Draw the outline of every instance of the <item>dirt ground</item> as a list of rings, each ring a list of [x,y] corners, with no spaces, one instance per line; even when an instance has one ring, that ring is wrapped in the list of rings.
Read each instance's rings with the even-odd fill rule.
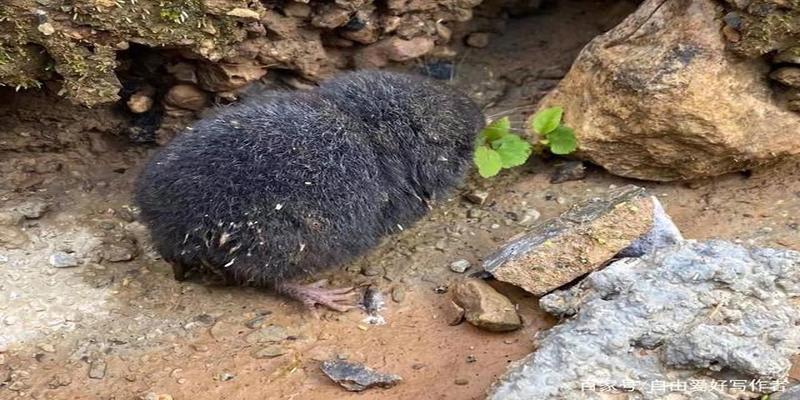
[[[537,310],[537,299],[509,285],[493,284],[519,306],[525,327],[512,333],[487,333],[467,324],[448,326],[443,308],[450,293],[438,293],[463,276],[448,269],[450,262],[465,258],[475,266],[503,241],[526,228],[514,220],[530,209],[538,210],[542,220],[558,215],[573,203],[622,184],[639,183],[656,193],[687,238],[724,238],[750,244],[800,250],[800,157],[746,173],[687,183],[660,184],[625,180],[593,167],[585,179],[553,185],[548,182],[555,162],[538,160],[490,181],[473,178],[449,201],[438,206],[428,218],[397,236],[388,238],[372,254],[328,275],[332,285],[373,285],[386,295],[385,325],[369,325],[361,309],[342,314],[324,312],[318,320],[292,302],[258,289],[214,286],[195,281],[175,282],[169,267],[152,252],[130,206],[131,187],[141,164],[154,148],[130,144],[118,135],[124,119],[106,110],[82,110],[44,94],[1,91],[0,96],[0,205],[0,399],[136,399],[168,393],[175,399],[479,399],[508,364],[533,351],[533,335],[557,322]],[[487,115],[512,111],[512,119],[520,124],[538,98],[555,84],[585,42],[613,25],[633,9],[630,3],[567,1],[538,15],[510,21],[503,36],[495,35],[489,48],[469,50],[459,61],[455,82],[486,106]],[[336,357],[362,362],[376,369],[401,375],[405,381],[392,389],[373,389],[360,394],[348,393],[320,373],[319,361]],[[257,324],[283,326],[290,336],[271,349],[285,353],[271,359],[253,355],[264,347],[250,342],[247,336]],[[48,259],[58,251],[70,251],[82,262],[74,268],[54,268]],[[491,199],[481,207],[464,200],[461,194],[474,190],[488,190]],[[23,210],[27,216],[19,229],[15,210]]]

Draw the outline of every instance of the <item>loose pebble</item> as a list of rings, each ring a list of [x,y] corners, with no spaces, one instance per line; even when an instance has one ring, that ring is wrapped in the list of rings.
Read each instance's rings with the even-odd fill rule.
[[[464,259],[462,259],[454,262],[450,264],[450,267],[451,271],[458,273],[463,273],[468,269],[469,269],[471,265],[470,262]]]
[[[54,253],[49,257],[49,261],[50,265],[56,268],[65,268],[76,267],[78,266],[78,262],[77,258],[73,255],[69,254],[65,252],[60,251]]]

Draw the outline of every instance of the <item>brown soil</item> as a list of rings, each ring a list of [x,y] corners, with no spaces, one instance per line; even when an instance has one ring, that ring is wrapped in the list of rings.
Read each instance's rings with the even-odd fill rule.
[[[455,196],[416,226],[388,240],[371,255],[329,275],[332,284],[375,285],[387,295],[386,325],[368,325],[363,312],[325,313],[317,320],[296,304],[257,289],[222,287],[172,280],[170,268],[148,249],[130,210],[130,190],[140,164],[153,149],[131,145],[114,135],[124,123],[110,111],[79,109],[42,94],[2,92],[0,120],[5,128],[0,135],[0,218],[19,205],[43,200],[50,207],[41,217],[23,222],[23,236],[14,243],[0,236],[0,383],[0,398],[69,399],[135,399],[150,393],[171,395],[174,399],[478,399],[509,363],[533,351],[533,336],[555,322],[537,309],[536,299],[508,285],[495,286],[519,305],[525,324],[521,331],[499,334],[485,332],[468,325],[448,326],[443,310],[449,295],[433,291],[463,277],[449,270],[448,264],[463,257],[475,265],[503,241],[524,229],[510,215],[534,207],[545,219],[557,215],[574,202],[629,181],[593,168],[586,179],[553,185],[548,182],[553,163],[539,160],[487,182],[473,178],[462,191],[481,189],[491,192],[490,202],[479,208]],[[583,44],[631,10],[631,4],[595,2],[564,2],[560,7],[532,17],[511,21],[504,35],[495,37],[488,48],[469,52],[460,66],[456,82],[487,105],[488,115],[530,105],[557,81],[546,77],[564,71]],[[687,237],[701,239],[718,237],[756,245],[799,249],[800,158],[756,171],[689,183],[658,184],[639,182],[657,194]],[[358,395],[347,392],[319,372],[319,361],[339,356],[403,376],[404,382],[391,389],[374,389]],[[264,314],[266,323],[284,326],[293,336],[279,345],[287,352],[273,359],[257,359],[251,354],[261,347],[246,343],[247,321]],[[48,264],[49,255],[63,249],[73,250],[85,263],[75,268],[55,269]],[[391,290],[405,290],[405,299],[399,303],[389,300]],[[378,275],[364,276],[360,271],[377,267]],[[467,217],[468,210],[481,208],[482,216]],[[511,114],[520,122],[530,109]],[[134,256],[132,261],[109,261]]]

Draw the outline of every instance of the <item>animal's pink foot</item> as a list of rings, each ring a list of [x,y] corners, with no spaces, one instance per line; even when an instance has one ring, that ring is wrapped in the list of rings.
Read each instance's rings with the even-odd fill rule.
[[[300,284],[288,283],[281,284],[277,288],[278,291],[299,301],[306,305],[309,309],[314,310],[316,305],[321,305],[336,311],[343,312],[356,307],[354,299],[352,287],[342,288],[323,288],[327,281],[322,280],[312,284],[304,285]]]

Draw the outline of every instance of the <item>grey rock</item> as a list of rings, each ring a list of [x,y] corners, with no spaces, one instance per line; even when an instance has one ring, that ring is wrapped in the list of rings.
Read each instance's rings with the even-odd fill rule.
[[[450,270],[457,273],[463,273],[468,269],[469,269],[471,265],[469,261],[462,259],[454,262],[450,264]]]
[[[77,258],[73,255],[65,252],[59,251],[52,254],[49,258],[49,262],[51,266],[58,268],[64,268],[77,267],[79,263]]]
[[[771,400],[795,400],[800,399],[800,384],[796,384],[789,387],[782,391],[773,394],[768,398]]]
[[[103,379],[106,374],[107,365],[105,361],[99,360],[95,360],[90,363],[88,374],[89,378],[96,379]]]
[[[391,388],[403,380],[399,375],[379,373],[360,363],[335,359],[326,361],[321,364],[321,370],[331,379],[336,382],[349,391],[362,391],[374,387]]]
[[[583,162],[579,161],[570,161],[559,164],[551,176],[550,183],[555,184],[561,183],[574,180],[580,180],[586,177],[586,169]]]
[[[49,206],[48,204],[42,201],[38,200],[31,200],[16,207],[16,210],[26,218],[29,219],[38,219],[48,210]]]
[[[491,389],[489,399],[601,399],[601,393],[585,391],[586,385],[630,387],[640,399],[697,399],[696,393],[656,391],[653,382],[678,383],[696,379],[708,379],[709,371],[726,371],[755,379],[779,381],[786,378],[791,365],[790,358],[800,349],[800,313],[796,304],[800,293],[800,253],[794,251],[745,247],[724,241],[684,241],[636,258],[624,258],[589,276],[568,290],[555,292],[542,298],[539,304],[544,310],[560,317],[572,317],[549,331],[539,339],[538,350],[511,368]],[[718,400],[733,398],[718,387],[710,386],[701,399]]]

